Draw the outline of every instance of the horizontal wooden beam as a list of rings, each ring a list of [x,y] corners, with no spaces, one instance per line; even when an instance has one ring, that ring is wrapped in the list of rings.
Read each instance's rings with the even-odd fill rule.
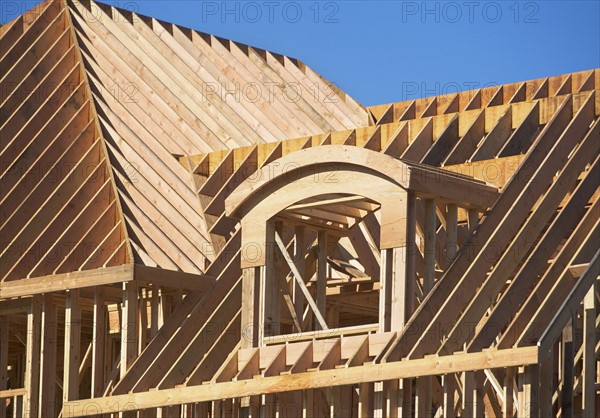
[[[207,401],[281,392],[390,380],[426,376],[440,375],[469,371],[536,364],[538,360],[538,348],[533,346],[527,347],[499,350],[492,349],[476,353],[460,353],[441,357],[433,356],[422,359],[406,360],[382,364],[370,364],[339,369],[315,371],[268,377],[256,376],[251,379],[136,393],[108,397],[66,402],[63,407],[62,416],[66,418],[96,415],[136,409],[144,409],[202,402]]]
[[[408,189],[415,191],[417,196],[421,198],[434,198],[439,201],[456,204],[463,208],[476,209],[483,211],[493,206],[500,194],[497,188],[467,177],[455,177],[444,175],[454,173],[451,171],[439,169],[439,171],[432,167],[421,165],[410,168],[411,172]]]
[[[348,196],[346,197],[340,197],[301,203],[293,205],[287,208],[287,210],[294,210],[310,208],[316,208],[329,205],[342,205],[354,203],[361,203],[372,207],[368,210],[371,210],[379,205],[374,202],[370,202],[366,199],[361,196]]]
[[[134,264],[125,264],[119,266],[72,272],[32,278],[26,278],[7,282],[3,282],[0,288],[0,299],[4,299],[27,296],[52,292],[111,284],[129,281],[133,280],[134,274]]]
[[[14,389],[4,390],[0,391],[0,399],[9,399],[16,396],[22,396],[26,395],[27,391],[25,388],[16,388],[18,389]]]
[[[72,272],[3,282],[0,288],[0,299],[23,297],[52,292],[58,292],[73,289],[83,288],[121,283],[137,280],[142,284],[153,284],[174,289],[183,289],[193,291],[204,291],[210,287],[215,279],[210,276],[188,273],[135,264],[123,264],[125,265],[89,270]]]
[[[265,345],[270,345],[283,344],[289,342],[294,342],[325,339],[336,337],[371,333],[377,331],[379,328],[378,324],[369,324],[365,325],[361,325],[332,329],[311,331],[273,336],[266,336],[263,341]]]
[[[215,277],[205,275],[189,273],[178,271],[169,270],[143,265],[135,264],[134,269],[134,279],[141,283],[149,283],[168,288],[203,292],[211,286]]]

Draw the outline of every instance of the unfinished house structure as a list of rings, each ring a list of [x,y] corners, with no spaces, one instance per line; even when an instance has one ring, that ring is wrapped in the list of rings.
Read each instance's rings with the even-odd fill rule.
[[[48,0],[0,28],[0,418],[15,417],[299,417],[600,417],[599,331],[600,70],[594,70],[372,107],[362,106],[298,60],[94,2]]]

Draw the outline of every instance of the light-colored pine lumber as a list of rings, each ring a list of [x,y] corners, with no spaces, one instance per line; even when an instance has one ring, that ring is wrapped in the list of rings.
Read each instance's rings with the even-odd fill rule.
[[[0,160],[0,237],[0,397],[10,399],[18,415],[205,416],[391,416],[570,416],[597,413],[597,251],[593,241],[598,232],[598,132],[600,70],[596,69],[366,108],[297,59],[94,2],[48,0],[0,29]],[[246,100],[249,85],[263,93],[257,100]],[[62,413],[54,403],[55,394],[65,402]]]
[[[75,289],[69,291],[66,296],[65,319],[65,335],[63,373],[63,404],[69,400],[73,400],[79,397],[80,382],[79,381],[79,365],[81,358],[81,349],[80,345],[81,339],[81,308],[79,298],[79,290]]]

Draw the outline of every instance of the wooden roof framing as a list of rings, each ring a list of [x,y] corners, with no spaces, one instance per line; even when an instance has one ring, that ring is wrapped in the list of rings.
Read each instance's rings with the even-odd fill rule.
[[[519,216],[530,219],[524,225],[514,224],[511,234],[515,234],[515,227],[521,228],[520,235],[511,235],[515,241],[511,245],[515,248],[521,248],[525,245],[532,245],[536,239],[541,239],[537,247],[542,253],[532,253],[524,266],[530,269],[542,267],[540,263],[552,254],[552,245],[559,245],[574,223],[581,219],[583,231],[588,231],[587,235],[576,234],[577,240],[567,247],[576,252],[579,246],[589,244],[594,232],[589,222],[597,222],[598,212],[590,204],[597,201],[597,184],[594,160],[598,154],[598,137],[597,126],[598,108],[595,104],[596,93],[581,93],[537,100],[520,104],[500,105],[496,108],[484,108],[483,112],[493,121],[483,131],[480,146],[463,156],[462,166],[448,166],[449,170],[463,171],[470,164],[463,164],[488,140],[495,140],[500,128],[505,142],[511,138],[518,147],[513,149],[525,155],[508,156],[516,161],[504,175],[506,179],[498,184],[506,195],[484,217],[481,225],[491,225],[489,230],[494,231],[494,214],[500,219],[516,218],[501,207],[503,202],[512,200],[511,193],[516,193],[528,201],[534,212],[517,208]],[[206,208],[224,208],[227,195],[245,179],[244,174],[254,172],[250,170],[230,171],[227,167],[244,167],[243,162],[252,158],[253,167],[261,168],[269,162],[297,150],[317,145],[350,143],[355,146],[366,144],[380,152],[394,152],[399,157],[418,140],[423,129],[412,137],[408,135],[412,127],[411,122],[401,122],[372,128],[368,127],[316,137],[285,141],[274,145],[261,145],[205,155],[182,158],[181,163],[189,167],[195,178]],[[484,286],[495,289],[488,293],[480,293],[471,305],[478,309],[477,316],[469,316],[471,311],[465,311],[463,321],[471,327],[489,306],[482,303],[484,298],[489,303],[494,300],[491,293],[509,296],[514,288],[522,290],[526,280],[535,277],[534,273],[520,273],[515,278],[507,268],[515,268],[519,262],[512,256],[514,252],[509,245],[507,254],[512,255],[495,267]],[[465,120],[468,127],[454,134],[459,142],[467,138],[474,124],[469,122],[477,119],[481,111],[472,110],[459,113],[453,118],[445,118],[434,131],[435,117],[427,117],[425,121],[419,121],[422,126],[429,127],[430,141],[439,140],[454,122]],[[216,358],[214,353],[202,360],[202,354],[193,349],[197,345],[191,344],[186,347],[177,344],[179,352],[186,353],[186,357],[180,355],[175,367],[181,367],[184,363],[181,359],[185,358],[187,362],[199,361],[201,365]],[[429,297],[440,295],[442,301],[454,301],[443,289],[444,284],[466,292],[466,286],[451,285],[452,269],[438,283]],[[398,347],[411,347],[403,343],[401,334],[388,348],[387,352],[381,355],[381,360],[392,361],[396,359]],[[564,167],[553,186],[546,192],[543,185],[551,181],[555,174],[533,169],[544,162],[541,168]],[[181,329],[189,328],[200,340],[202,325],[194,320],[184,320]],[[157,384],[146,383],[142,386],[126,386],[115,391],[116,399],[129,390],[142,391]],[[202,378],[197,377],[181,382],[189,384],[211,379],[211,372],[203,369]],[[539,193],[546,197],[541,200],[534,193],[522,193],[523,185],[534,184]],[[165,354],[173,355],[173,346],[164,342],[153,345]],[[139,358],[140,364],[136,370],[146,370],[150,364],[142,360],[147,353],[154,360],[156,353],[150,350]],[[502,299],[492,312],[510,314],[511,310],[506,308]],[[479,247],[472,247],[473,243],[465,241],[461,244],[480,252],[484,247],[480,241]],[[459,259],[470,264],[471,257],[470,252],[464,252]],[[181,395],[195,393],[193,385],[189,390],[177,389]],[[427,298],[421,305],[423,312],[430,312]],[[487,335],[488,342],[476,349],[469,349],[475,352],[493,343]],[[565,155],[562,151],[569,144],[575,150]],[[521,126],[526,123],[535,124],[535,128],[526,130]],[[453,349],[448,353],[443,345],[439,355],[450,355]],[[485,334],[482,330],[472,341],[478,341]],[[456,309],[461,307],[448,302],[445,306]],[[505,287],[506,280],[512,276],[511,286]],[[166,389],[177,382],[172,380],[167,386],[158,385]],[[557,259],[557,266],[570,264]],[[241,381],[233,390],[243,390]],[[553,214],[558,209],[559,217],[553,221]],[[236,293],[230,293],[223,303],[227,302]],[[478,289],[479,285],[471,282],[471,289]],[[486,179],[486,174],[479,170],[480,178]],[[447,154],[452,152],[452,147],[444,147]],[[507,235],[507,226],[498,230]],[[193,352],[198,356],[196,361],[190,359]],[[408,144],[400,147],[395,144],[403,141]],[[200,302],[195,310],[204,311]],[[482,154],[490,159],[497,155],[491,154]],[[484,232],[478,231],[478,238],[482,239]],[[541,238],[536,236],[547,227]],[[226,292],[230,285],[226,285],[221,292]],[[219,211],[215,211],[212,216],[219,217]],[[407,332],[405,337],[418,335]],[[582,213],[588,213],[587,218],[581,218]],[[412,322],[419,319],[418,311]],[[512,121],[509,125],[505,122],[507,117]],[[421,160],[429,153],[421,153]],[[528,293],[520,293],[518,297],[523,297]],[[455,348],[456,340],[450,340]],[[237,350],[231,341],[233,352]],[[232,278],[240,274],[239,269]],[[527,207],[523,204],[514,208]],[[414,126],[419,126],[419,122],[414,122]],[[219,372],[213,368],[212,374]],[[235,310],[232,319],[238,314]],[[517,118],[513,126],[513,117]],[[466,332],[459,335],[471,335]],[[455,328],[460,328],[460,321]],[[494,261],[488,258],[487,263]],[[513,303],[521,304],[513,299]],[[532,114],[532,109],[538,110]],[[494,164],[492,159],[488,164]],[[523,256],[527,253],[517,253]],[[562,281],[567,286],[568,281]],[[166,356],[162,361],[168,361]],[[571,192],[578,185],[577,189]]]
[[[297,150],[309,148],[313,145],[351,143],[355,146],[362,144],[377,144],[374,149],[381,152],[391,152],[392,148],[398,156],[418,139],[421,131],[412,138],[408,135],[412,126],[407,122],[387,125],[383,125],[379,128],[364,128],[315,137],[284,141],[278,144],[268,144],[236,149],[231,151],[213,153],[202,156],[194,156],[181,159],[183,164],[188,164],[197,179],[200,195],[204,196],[205,208],[224,208],[227,195],[238,185],[242,183],[246,176],[250,176],[255,172],[246,168],[244,162],[254,157],[252,167],[263,167],[267,163]],[[553,138],[546,133],[549,129],[547,125],[558,120],[563,124],[561,129],[565,129],[570,121],[575,118],[571,130],[584,129],[590,125],[592,119],[596,119],[598,111],[594,104],[596,95],[584,92],[571,96],[563,96],[555,98],[537,99],[530,103],[503,105],[498,105],[497,109],[485,108],[486,113],[500,115],[510,112],[516,117],[515,125],[506,125],[500,117],[496,116],[495,121],[506,131],[502,133],[506,139],[515,138],[515,143],[520,144],[519,151],[525,153],[525,157],[519,157],[517,163],[506,176],[513,181],[512,190],[521,190],[533,173],[532,167],[536,166],[532,161],[531,153],[538,158],[548,153],[548,147],[558,150],[550,145],[559,138]],[[597,134],[595,124],[593,128],[587,132],[586,139],[583,143],[584,147],[578,149],[577,153],[570,156],[571,164],[565,167],[573,166],[573,172],[577,172],[577,176],[570,178],[576,182],[583,172],[583,178],[588,178],[593,189],[594,173],[586,168],[589,164],[587,158],[593,158],[597,153],[596,145]],[[436,130],[431,129],[430,140],[433,144],[433,132],[438,132],[436,140],[440,139],[454,121],[466,119],[466,126],[473,126],[467,120],[477,119],[475,113],[481,113],[477,111],[471,111],[461,112],[453,118],[442,119],[447,125],[441,123]],[[574,183],[567,184],[559,181],[554,189],[552,204],[559,209],[563,207],[562,202],[568,192],[569,187],[573,187]],[[537,129],[531,130],[526,134],[519,128],[531,118],[531,112],[532,108],[541,108],[542,112],[536,112],[534,121]],[[487,139],[501,128],[493,124],[484,131],[481,144],[485,144]],[[182,324],[186,328],[192,328],[198,331],[202,326],[197,321],[187,320]],[[544,206],[536,212],[537,216],[543,216],[550,217],[553,212]],[[400,150],[392,144],[402,137],[409,145]],[[581,132],[579,137],[566,135],[562,136],[574,145],[583,138]],[[419,121],[422,126],[434,126],[435,117],[426,117],[427,121]],[[459,142],[469,136],[470,128],[465,128],[458,138]],[[160,350],[167,353],[173,354],[172,347],[161,344]],[[587,190],[587,202],[591,199],[596,199],[597,194],[593,191]],[[544,224],[534,218],[536,223],[531,222],[525,225],[535,225],[537,232]],[[526,237],[533,233],[531,228],[525,228],[521,236]],[[553,178],[538,172],[538,178],[545,178],[547,182]],[[187,348],[183,348],[178,344],[180,350],[192,354],[191,345]],[[536,200],[535,195],[526,195],[527,199],[533,204]],[[555,152],[553,158],[566,158],[563,154]],[[546,232],[546,236],[559,237],[559,233]],[[549,136],[540,144],[542,133]],[[510,187],[510,181],[500,184],[506,188]],[[140,370],[148,367],[148,363],[141,363]],[[520,216],[528,216],[529,212],[523,210]],[[497,308],[499,312],[510,312],[510,310]],[[123,393],[129,389],[125,389],[114,392],[116,394]],[[558,135],[562,131],[555,128],[554,135]],[[240,167],[238,171],[230,170],[230,167]],[[548,167],[556,167],[556,163],[552,162]],[[216,211],[212,213],[216,218],[220,211]],[[493,159],[494,154],[485,155]],[[469,161],[465,156],[461,162]],[[502,214],[503,210],[498,210],[496,214]],[[571,171],[567,171],[564,175],[570,175]],[[596,212],[591,212],[592,216],[596,216]],[[564,228],[568,228],[567,224],[563,224]],[[478,305],[478,309],[482,309],[482,305]],[[420,125],[415,121],[415,127]],[[394,349],[389,354],[393,356]],[[449,283],[451,279],[444,279]],[[505,272],[503,278],[507,279]],[[183,364],[178,360],[179,366]],[[487,295],[482,293],[482,298]],[[421,157],[425,158],[426,153]],[[482,173],[482,178],[486,178]],[[209,195],[214,192],[214,196]]]
[[[508,104],[525,102],[545,98],[554,97],[570,93],[593,90],[598,83],[598,72],[593,70],[543,78],[498,86],[492,86],[474,90],[469,90],[448,94],[368,107],[370,112],[378,125],[400,121],[460,112]]]
[[[214,258],[200,207],[190,179],[174,156],[191,154],[368,124],[367,111],[342,92],[332,90],[315,73],[299,61],[92,2],[46,1],[28,15],[33,20],[26,25],[21,17],[3,27],[2,88],[2,239],[3,243],[2,280],[44,275],[130,262],[199,274],[205,269],[205,258]],[[38,202],[68,194],[73,200],[53,224],[37,226],[36,219],[50,217],[60,203],[46,202],[47,211],[34,216]],[[305,89],[303,98],[292,101],[277,86],[287,83]],[[330,101],[308,99],[308,86],[316,86],[334,96]],[[260,100],[242,95],[242,89],[260,89]],[[209,94],[212,87],[238,92]],[[89,169],[89,164],[98,164],[97,173]]]
[[[39,7],[35,20],[26,26],[17,22],[11,25],[3,37],[14,37],[12,45],[2,42],[7,48],[1,57],[2,82],[1,171],[2,191],[0,232],[2,247],[0,275],[2,281],[111,266],[128,262],[131,258],[125,226],[120,217],[120,210],[107,153],[94,112],[91,96],[68,13],[48,2]]]
[[[48,0],[0,28],[0,346],[0,398],[24,396],[23,407],[33,409],[41,389],[40,407],[49,405],[43,388],[54,390],[57,371],[64,367],[63,418],[117,412],[134,403],[137,410],[176,405],[181,416],[201,416],[259,403],[268,416],[269,399],[280,409],[299,400],[297,391],[305,391],[317,409],[331,407],[335,416],[385,414],[384,397],[401,390],[417,409],[433,405],[447,416],[466,415],[470,395],[487,401],[486,417],[525,411],[512,403],[512,386],[519,381],[522,401],[528,398],[527,385],[548,371],[550,354],[573,348],[573,393],[564,388],[548,394],[539,380],[541,414],[568,408],[567,396],[582,394],[583,412],[595,407],[588,394],[599,383],[588,377],[598,355],[598,237],[600,233],[600,69],[366,108],[295,59],[88,0]],[[412,241],[401,239],[403,245],[414,245],[414,312],[403,329],[385,330],[371,321],[385,319],[377,304],[385,289],[384,275],[398,268],[394,247],[380,244],[388,234],[382,203],[365,191],[318,188],[289,201],[273,219],[287,227],[274,233],[285,260],[271,263],[282,278],[282,324],[299,329],[311,318],[309,304],[295,306],[294,281],[301,280],[306,292],[317,292],[327,270],[326,302],[315,302],[342,328],[269,336],[261,346],[246,345],[243,303],[266,261],[250,266],[244,258],[245,205],[275,202],[269,194],[305,168],[339,164],[347,181],[371,171],[380,172],[411,192]],[[46,323],[66,320],[56,331],[82,363],[49,361]],[[23,372],[25,391],[6,391],[7,364]],[[570,322],[586,329],[582,338],[570,335]],[[122,335],[117,352],[109,347],[110,334]],[[115,322],[105,336],[98,334],[98,323]],[[137,326],[136,340],[127,333],[128,322]],[[347,398],[355,410],[344,410],[338,400]],[[31,368],[32,360],[46,365],[39,374]],[[465,372],[465,381],[455,382],[455,374]],[[77,386],[78,377],[92,387]]]

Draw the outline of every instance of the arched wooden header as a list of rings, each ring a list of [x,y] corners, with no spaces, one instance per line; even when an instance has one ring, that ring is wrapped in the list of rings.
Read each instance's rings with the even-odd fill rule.
[[[474,205],[484,208],[490,207],[497,195],[496,189],[463,176],[458,176],[437,169],[405,162],[384,154],[357,147],[341,145],[332,145],[301,150],[287,155],[265,166],[247,179],[226,199],[226,216],[241,220],[242,232],[242,268],[264,265],[266,242],[266,224],[268,220],[296,203],[308,198],[329,194],[345,194],[365,197],[381,205],[381,224],[380,249],[395,248],[404,245],[406,237],[405,233],[407,192],[410,190],[425,196],[433,196],[449,201],[461,199],[463,203],[465,194],[473,195]]]

